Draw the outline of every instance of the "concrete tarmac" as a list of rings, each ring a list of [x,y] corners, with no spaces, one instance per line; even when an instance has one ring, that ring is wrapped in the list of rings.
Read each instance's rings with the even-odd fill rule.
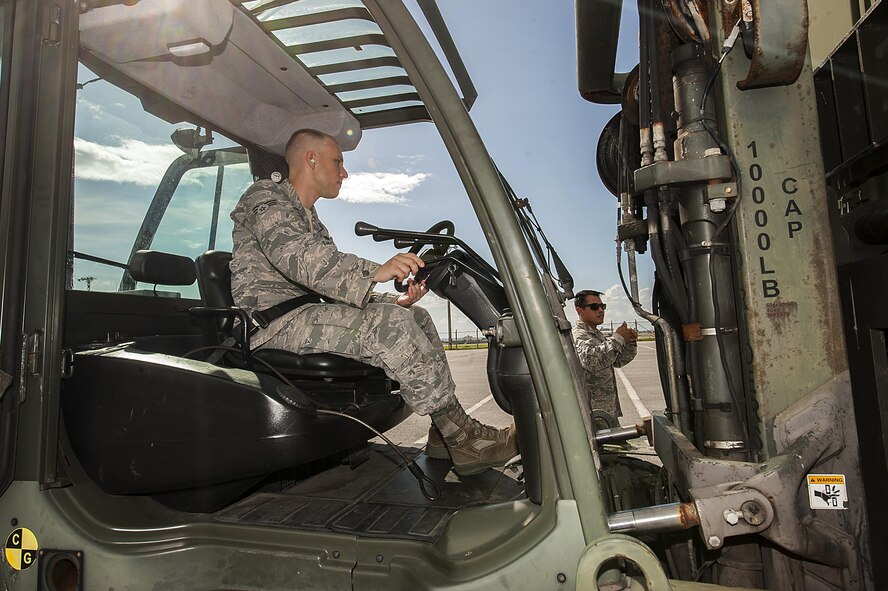
[[[653,412],[662,412],[665,404],[659,378],[654,342],[639,342],[637,358],[626,366],[616,370],[618,392],[623,413],[620,423],[624,425],[636,424]],[[507,427],[511,422],[511,416],[501,410],[491,395],[487,379],[486,369],[487,349],[482,349],[446,351],[457,390],[457,395],[466,410],[475,418],[487,424],[498,427]],[[417,447],[424,445],[430,422],[428,418],[414,415],[386,433],[387,437],[401,445]]]

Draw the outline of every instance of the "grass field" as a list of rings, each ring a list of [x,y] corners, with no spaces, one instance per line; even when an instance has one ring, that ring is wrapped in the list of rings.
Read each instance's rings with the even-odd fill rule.
[[[454,342],[451,347],[445,338],[443,342],[445,350],[455,350],[478,349],[484,349],[488,348],[488,342],[468,343],[458,343]],[[652,334],[640,334],[638,340],[640,342],[652,342],[656,340],[655,336]]]

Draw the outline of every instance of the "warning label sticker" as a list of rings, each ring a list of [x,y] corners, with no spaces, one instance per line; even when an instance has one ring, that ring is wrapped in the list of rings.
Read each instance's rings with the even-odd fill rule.
[[[807,476],[807,481],[809,501],[810,509],[847,510],[848,502],[847,489],[844,475],[838,474],[812,474]]]

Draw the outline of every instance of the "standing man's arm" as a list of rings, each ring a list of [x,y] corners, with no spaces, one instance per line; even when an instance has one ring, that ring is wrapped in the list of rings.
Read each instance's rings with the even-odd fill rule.
[[[614,367],[621,367],[627,364],[633,360],[637,353],[637,330],[626,328],[628,335],[626,341],[614,363]],[[625,328],[625,323],[622,324]]]
[[[620,354],[625,345],[625,339],[617,333],[610,337],[605,337],[603,341],[599,342],[583,329],[575,328],[573,332],[575,346],[580,362],[584,369],[594,372],[612,366]]]
[[[637,354],[637,344],[635,340],[631,342],[627,342],[622,348],[618,356],[613,365],[615,367],[623,367],[633,360]]]

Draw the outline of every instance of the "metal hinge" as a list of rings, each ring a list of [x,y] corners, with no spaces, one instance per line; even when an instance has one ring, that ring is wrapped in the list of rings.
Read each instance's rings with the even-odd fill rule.
[[[32,333],[25,335],[25,339],[23,345],[23,355],[26,356],[23,374],[30,375],[40,375],[41,371],[41,362],[43,350],[43,329],[37,329]]]
[[[61,39],[62,11],[62,8],[60,4],[54,4],[48,7],[48,13],[45,32],[44,30],[44,42],[51,45],[55,45],[59,43]]]

